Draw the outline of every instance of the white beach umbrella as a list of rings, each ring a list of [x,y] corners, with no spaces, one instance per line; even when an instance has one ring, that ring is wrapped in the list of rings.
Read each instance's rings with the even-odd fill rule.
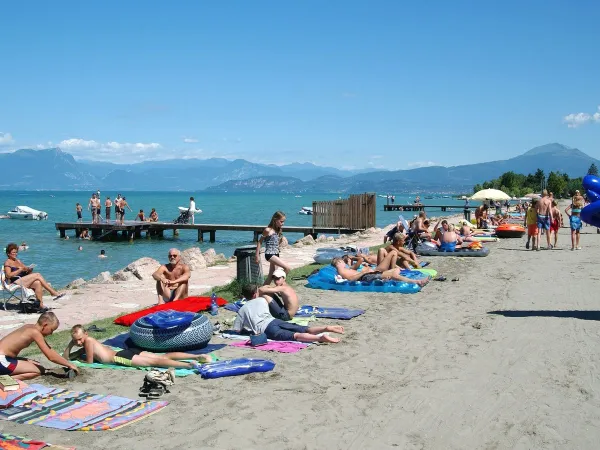
[[[479,191],[472,196],[469,200],[482,200],[480,201],[489,200],[510,200],[511,198],[510,196],[502,191],[495,189],[485,189]]]
[[[530,198],[539,198],[540,196],[539,194],[535,193],[531,193],[524,195],[524,197],[532,199]]]

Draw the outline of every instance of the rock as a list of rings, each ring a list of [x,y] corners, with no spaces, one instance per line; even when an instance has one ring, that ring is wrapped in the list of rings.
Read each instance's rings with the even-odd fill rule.
[[[377,233],[378,229],[374,227],[371,227],[364,231],[367,233],[372,234]]]
[[[301,243],[303,245],[314,245],[315,243],[315,241],[311,234],[306,236],[298,240],[297,243]]]
[[[327,242],[327,238],[328,239],[325,235],[322,234],[317,237],[316,242],[322,243],[323,242]]]
[[[148,280],[152,278],[152,274],[159,268],[161,264],[156,260],[152,258],[147,257],[143,257],[135,261],[127,266],[124,270],[132,273],[137,279],[142,280]]]
[[[216,254],[215,250],[211,248],[206,251],[202,255],[204,258],[207,266],[211,266],[217,264],[228,261],[224,254],[220,253],[221,254]]]
[[[235,256],[231,256],[228,260],[228,262],[235,262],[237,261],[237,257]]]
[[[112,277],[113,281],[118,282],[125,282],[134,280],[138,280],[136,276],[131,272],[126,270],[125,268],[114,273]]]
[[[279,244],[280,248],[285,248],[289,246],[289,243],[286,237],[284,236],[282,236]]]
[[[82,286],[85,284],[85,280],[82,278],[78,278],[69,283],[66,287],[66,289],[77,289],[77,288]]]
[[[296,248],[300,248],[304,247],[304,244],[302,242],[298,241],[296,242],[291,246]]]
[[[332,236],[328,236],[326,239],[327,242],[334,242],[335,240],[336,239]]]
[[[183,251],[181,254],[181,259],[184,264],[187,264],[192,271],[195,270],[203,269],[207,267],[207,263],[200,249],[196,247],[192,247]]]
[[[114,282],[110,273],[110,272],[106,271],[101,273],[97,276],[88,281],[88,284],[113,284]]]

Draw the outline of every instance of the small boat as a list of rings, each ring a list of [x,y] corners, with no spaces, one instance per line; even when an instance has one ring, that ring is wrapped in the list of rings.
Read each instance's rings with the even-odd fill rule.
[[[180,207],[182,206],[178,207],[178,208],[180,212],[188,211],[190,209],[187,207]],[[194,214],[199,214],[203,212],[201,209],[196,209],[196,210],[192,212],[194,212]]]
[[[312,215],[313,213],[313,208],[311,207],[302,207],[298,214],[308,215]]]
[[[46,212],[37,210],[26,206],[17,206],[12,210],[7,212],[8,217],[12,219],[27,220],[45,220],[48,218],[48,214]]]

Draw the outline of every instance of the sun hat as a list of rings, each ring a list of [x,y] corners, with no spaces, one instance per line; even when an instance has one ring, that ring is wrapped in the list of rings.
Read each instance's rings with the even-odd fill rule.
[[[278,278],[282,278],[280,277],[286,278],[286,273],[283,269],[279,268],[277,268],[273,273],[273,277]]]

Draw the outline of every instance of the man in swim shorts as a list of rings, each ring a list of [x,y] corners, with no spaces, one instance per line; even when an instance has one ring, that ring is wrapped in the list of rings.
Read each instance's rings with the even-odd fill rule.
[[[237,314],[233,327],[235,331],[248,333],[255,335],[266,334],[268,339],[280,341],[317,342],[335,343],[340,342],[338,338],[331,337],[325,333],[330,332],[343,334],[344,330],[342,326],[317,326],[311,327],[303,326],[274,318],[270,312],[267,300],[262,297],[258,297],[258,289],[255,284],[245,285],[242,291],[243,296],[249,300],[240,309]]]
[[[158,270],[152,275],[156,282],[156,289],[158,297],[158,304],[160,304],[185,298],[188,296],[188,283],[190,276],[190,270],[188,266],[181,261],[181,255],[179,249],[173,248],[168,252],[169,263],[160,266]]]
[[[35,342],[43,354],[50,361],[73,370],[78,373],[79,371],[77,367],[62,357],[46,343],[45,337],[50,335],[59,327],[59,321],[55,314],[51,312],[45,312],[40,316],[35,324],[26,324],[15,330],[0,340],[0,375],[9,375],[18,380],[27,380],[32,379],[44,374],[46,370],[40,363],[29,359],[18,358],[18,354],[32,343]]]
[[[546,230],[547,249],[552,249],[550,231],[550,226],[552,222],[553,218],[552,205],[552,201],[549,196],[547,190],[543,190],[542,194],[542,198],[537,202],[536,207],[537,218],[538,236],[538,245],[537,250],[540,250],[541,234],[542,230]]]
[[[196,369],[199,367],[198,362],[205,363],[213,361],[210,355],[202,354],[198,355],[180,352],[172,352],[161,355],[134,348],[123,349],[118,352],[107,346],[102,344],[95,339],[89,336],[83,326],[78,324],[72,327],[71,332],[72,339],[63,352],[63,357],[68,360],[76,359],[85,354],[85,363],[99,362],[106,364],[116,364],[131,367],[144,367],[179,368]],[[71,349],[75,346],[83,347],[72,354]],[[182,360],[192,360],[188,362]]]
[[[408,270],[412,267],[416,268],[420,268],[420,262],[416,254],[412,251],[404,247],[406,236],[402,233],[396,233],[392,239],[392,243],[386,247],[378,250],[377,260],[378,264],[375,270],[384,270],[393,269],[399,265]],[[397,256],[386,263],[386,259],[390,252],[395,252]]]
[[[400,275],[400,268],[391,269],[381,272],[376,271],[370,268],[366,267],[360,272],[347,268],[345,262],[340,258],[333,258],[331,265],[336,268],[338,274],[343,278],[349,281],[353,281],[370,282],[376,280],[390,280],[400,281],[413,284],[417,284],[421,286],[425,285],[429,280],[429,278],[423,279],[411,279]]]
[[[299,303],[297,295],[293,288],[286,283],[286,272],[281,268],[276,268],[272,275],[275,286],[266,285],[259,287],[258,295],[266,299],[269,305],[269,309],[273,317],[286,321],[292,320],[299,307]]]

